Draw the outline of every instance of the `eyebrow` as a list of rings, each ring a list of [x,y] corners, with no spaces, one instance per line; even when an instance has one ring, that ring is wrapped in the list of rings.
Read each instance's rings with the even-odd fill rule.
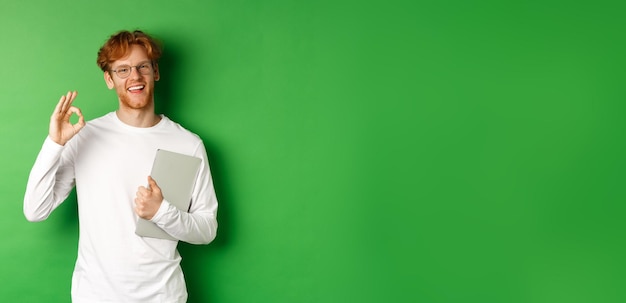
[[[111,68],[112,70],[117,69],[122,66],[139,66],[147,63],[150,64],[153,62],[150,60],[145,60],[140,62],[135,65],[127,64],[127,63],[116,65],[118,66],[112,66]]]

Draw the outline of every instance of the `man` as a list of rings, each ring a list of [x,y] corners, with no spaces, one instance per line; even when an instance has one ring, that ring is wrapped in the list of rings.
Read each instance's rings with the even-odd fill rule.
[[[111,36],[98,52],[97,63],[102,70],[107,88],[117,91],[119,106],[117,110],[86,123],[79,108],[72,105],[78,93],[70,92],[61,97],[50,119],[49,132],[30,174],[24,200],[24,214],[29,221],[44,221],[67,197],[75,185],[77,193],[80,235],[77,260],[74,269],[71,294],[73,302],[185,302],[188,296],[180,264],[181,258],[176,248],[178,241],[144,237],[134,234],[137,217],[151,221],[176,239],[194,244],[207,244],[215,238],[217,227],[217,203],[205,148],[200,138],[164,116],[155,114],[154,85],[159,79],[158,60],[161,54],[160,48],[151,37],[140,31],[122,31]],[[149,176],[157,148],[202,158],[202,166],[195,182],[189,212],[181,211],[164,199],[157,183]],[[75,113],[79,121],[73,125],[69,118]]]

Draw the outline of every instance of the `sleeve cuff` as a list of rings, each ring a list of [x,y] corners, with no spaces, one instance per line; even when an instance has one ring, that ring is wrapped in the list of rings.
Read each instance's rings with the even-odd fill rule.
[[[64,146],[59,144],[54,141],[53,141],[48,135],[44,141],[42,149],[58,151],[62,150],[64,147]]]
[[[169,211],[172,206],[167,200],[163,199],[163,200],[159,208],[155,214],[150,220],[150,221],[158,224],[159,222],[165,215]]]

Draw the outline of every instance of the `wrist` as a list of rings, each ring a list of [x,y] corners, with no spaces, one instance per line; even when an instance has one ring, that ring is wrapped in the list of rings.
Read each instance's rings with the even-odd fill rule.
[[[54,137],[55,136],[48,135],[47,140],[54,144],[55,144],[62,147],[63,146],[68,142],[63,142],[59,139]]]

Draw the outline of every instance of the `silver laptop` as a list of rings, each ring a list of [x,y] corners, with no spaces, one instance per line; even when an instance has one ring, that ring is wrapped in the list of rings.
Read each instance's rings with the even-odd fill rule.
[[[164,199],[183,211],[188,212],[190,205],[193,188],[202,162],[201,158],[196,157],[173,152],[158,148],[152,168],[151,176],[156,182],[161,189]],[[140,236],[165,239],[177,240],[164,231],[154,223],[138,217],[135,233]]]

